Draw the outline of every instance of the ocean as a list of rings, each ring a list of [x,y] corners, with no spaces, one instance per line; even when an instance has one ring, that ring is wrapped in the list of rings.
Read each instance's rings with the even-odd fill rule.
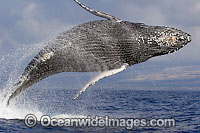
[[[22,73],[25,67],[36,54],[44,46],[43,42],[32,46],[21,48],[7,55],[0,57],[0,132],[74,132],[110,132],[165,132],[200,132],[200,111],[199,107],[200,103],[200,91],[195,91],[199,86],[199,65],[194,67],[185,67],[174,62],[169,62],[166,64],[172,64],[179,67],[168,67],[164,65],[166,69],[161,69],[162,62],[156,66],[154,61],[152,65],[147,63],[138,65],[134,65],[134,68],[130,68],[123,72],[108,78],[102,80],[93,86],[88,88],[86,92],[80,96],[76,101],[72,99],[79,89],[92,78],[95,74],[83,74],[65,73],[52,76],[49,77],[27,89],[27,91],[14,98],[8,107],[2,102],[4,93],[9,92],[13,85]],[[66,121],[71,120],[87,120],[91,120],[84,126],[70,125],[66,125]],[[31,120],[28,122],[35,124],[32,128],[26,125],[28,116],[32,116],[37,119],[36,123]],[[46,119],[45,123],[54,120],[54,122],[47,126],[40,119],[47,115],[52,119]],[[108,117],[111,119],[116,119],[115,125],[109,124],[105,124]],[[55,120],[64,120],[65,124],[63,125],[55,125]],[[174,123],[169,125],[163,122],[166,120],[174,120]],[[100,125],[95,125],[103,122],[95,121],[97,116],[98,118],[103,121],[104,126]],[[155,124],[149,123],[153,120],[157,120]],[[161,90],[163,86],[166,90]]]
[[[122,133],[135,131],[140,132],[200,132],[200,111],[199,107],[200,103],[200,91],[162,91],[154,90],[156,91],[144,90],[131,90],[103,89],[88,89],[87,92],[82,95],[76,100],[72,99],[76,92],[75,90],[59,89],[50,89],[43,91],[38,88],[20,96],[20,97],[11,102],[11,105],[7,108],[1,106],[0,117],[0,132],[64,132],[122,132]],[[25,125],[25,117],[29,114],[33,114],[39,119],[44,115],[48,115],[50,117],[60,119],[80,118],[97,117],[105,118],[106,117],[120,119],[143,119],[148,121],[154,119],[160,120],[165,119],[175,119],[175,125],[167,126],[163,126],[162,124],[151,126],[138,125],[130,128],[119,126],[93,126],[88,127],[86,126],[78,127],[62,126],[54,125],[44,126],[39,120],[33,128]]]

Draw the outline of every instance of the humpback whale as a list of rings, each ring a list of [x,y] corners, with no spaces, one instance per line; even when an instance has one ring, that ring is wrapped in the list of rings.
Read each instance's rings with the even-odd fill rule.
[[[102,20],[91,21],[74,27],[69,30],[64,32],[59,35],[38,53],[32,60],[25,69],[22,75],[18,81],[14,86],[11,93],[8,97],[7,102],[8,106],[11,99],[12,99],[32,85],[52,75],[63,72],[101,72],[84,86],[74,97],[74,100],[90,86],[93,85],[101,79],[108,77],[121,72],[127,69],[127,67],[146,61],[152,57],[159,56],[175,52],[183,47],[191,41],[191,36],[184,32],[175,28],[164,26],[150,26],[143,23],[135,23],[122,20],[109,14],[94,10],[76,0],[73,1],[89,12],[104,19]]]

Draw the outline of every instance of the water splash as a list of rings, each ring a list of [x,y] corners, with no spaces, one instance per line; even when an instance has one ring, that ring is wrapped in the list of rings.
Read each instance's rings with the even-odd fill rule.
[[[9,119],[23,119],[27,116],[26,115],[30,114],[34,114],[37,118],[40,118],[43,114],[43,113],[39,111],[39,109],[35,106],[31,105],[28,107],[23,106],[23,104],[18,104],[18,106],[15,100],[9,107],[6,107],[4,103],[3,106],[1,102],[0,106],[1,106],[0,114],[0,118]]]
[[[14,98],[8,107],[6,106],[8,98],[11,94],[11,92],[15,90],[14,89],[13,87],[16,83],[24,70],[24,69],[30,61],[41,49],[47,45],[49,41],[48,42],[44,42],[30,45],[21,46],[12,52],[11,54],[3,55],[0,54],[0,108],[1,106],[0,113],[0,120],[1,118],[8,119],[23,119],[29,114],[33,114],[39,119],[42,115],[46,114],[52,117],[61,118],[81,118],[85,116],[86,115],[76,114],[64,113],[56,112],[56,109],[53,114],[51,111],[46,111],[50,109],[48,108],[44,109],[39,106],[39,101],[43,99],[37,100],[36,101],[28,97],[28,99],[26,93],[27,92],[25,92],[21,94],[16,98]],[[46,92],[50,92],[48,91],[45,86],[40,86],[40,89]],[[34,96],[36,95],[34,94],[30,94]],[[70,95],[72,96],[71,99],[74,95]],[[93,74],[89,74],[90,76]],[[41,93],[43,92],[39,92],[37,93]],[[36,87],[37,89],[37,84]]]
[[[27,64],[30,58],[31,58],[36,55],[37,52],[48,43],[44,42],[41,42],[43,43],[38,43],[30,45],[23,45],[17,48],[11,53],[10,53],[6,55],[0,55],[0,102],[0,108],[1,106],[0,113],[0,118],[13,119],[17,118],[18,119],[24,119],[26,114],[31,113],[33,113],[38,116],[43,114],[39,111],[38,111],[37,107],[33,105],[25,108],[22,104],[15,101],[8,107],[6,107],[7,100],[9,96],[13,90],[13,87],[16,82],[21,74],[24,68],[24,64]]]

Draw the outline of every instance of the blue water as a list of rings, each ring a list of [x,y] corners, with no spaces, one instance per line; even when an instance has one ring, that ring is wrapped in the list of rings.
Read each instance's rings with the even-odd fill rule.
[[[138,128],[128,130],[124,128],[111,128],[107,127],[103,128],[99,127],[98,128],[64,127],[43,127],[39,124],[32,128],[28,128],[24,123],[24,120],[16,119],[0,119],[0,132],[65,132],[130,132],[134,131],[147,132],[165,132],[163,131],[179,132],[183,131],[188,132],[200,132],[200,92],[194,91],[150,91],[122,90],[111,89],[107,90],[90,90],[90,89],[76,100],[72,100],[73,95],[77,92],[75,90],[57,89],[50,89],[48,92],[44,91],[39,91],[39,88],[33,91],[26,94],[21,100],[21,104],[23,103],[25,107],[29,108],[31,111],[30,105],[37,105],[37,107],[43,114],[52,115],[56,115],[65,114],[65,118],[69,114],[71,117],[76,116],[89,116],[87,115],[96,116],[96,115],[103,116],[108,115],[115,118],[144,118],[148,119],[157,118],[172,118],[176,120],[176,126],[174,127]]]

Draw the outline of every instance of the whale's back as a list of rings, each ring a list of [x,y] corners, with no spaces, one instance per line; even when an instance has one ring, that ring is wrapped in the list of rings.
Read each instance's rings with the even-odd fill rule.
[[[105,71],[115,69],[120,67],[124,63],[129,63],[127,59],[131,59],[131,56],[133,56],[133,50],[137,51],[137,47],[138,43],[135,39],[138,35],[137,30],[136,31],[135,37],[131,36],[129,27],[127,25],[114,22],[106,20],[102,21],[96,21],[83,24],[75,27],[68,31],[64,32],[57,37],[54,41],[50,42],[48,46],[43,49],[31,62],[27,67],[26,72],[29,72],[31,67],[33,66],[38,69],[43,73],[49,73],[53,72],[53,74],[61,72],[86,72],[101,71]],[[48,58],[50,59],[43,60],[43,56],[47,56],[45,55],[52,52],[52,56]]]

